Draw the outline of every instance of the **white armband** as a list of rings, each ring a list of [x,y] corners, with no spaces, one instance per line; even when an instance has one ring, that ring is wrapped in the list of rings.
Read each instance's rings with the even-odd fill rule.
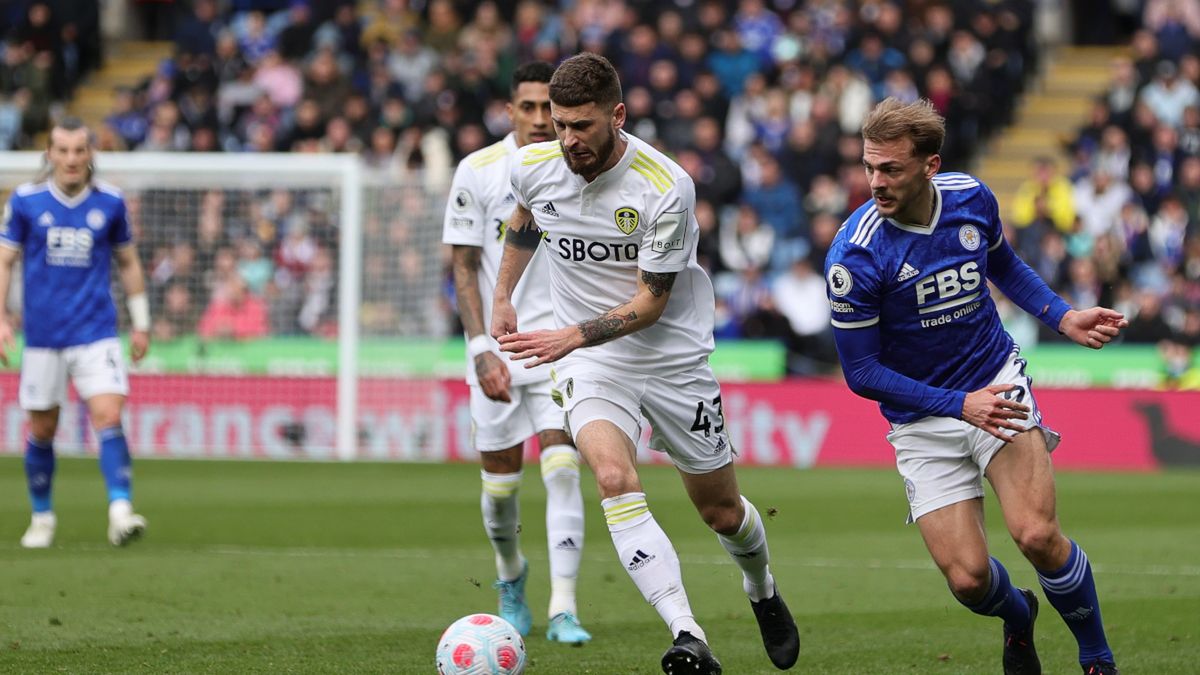
[[[147,296],[144,292],[127,297],[127,305],[133,330],[136,331],[149,331],[151,326],[149,304]]]
[[[472,360],[480,354],[487,353],[492,351],[492,342],[490,337],[485,334],[480,334],[470,339],[467,344],[467,351],[469,356]]]

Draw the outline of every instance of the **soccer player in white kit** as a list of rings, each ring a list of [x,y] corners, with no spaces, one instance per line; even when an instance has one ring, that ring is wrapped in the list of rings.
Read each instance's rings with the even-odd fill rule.
[[[493,306],[492,332],[504,350],[533,369],[555,361],[555,386],[564,407],[569,432],[595,474],[610,534],[620,559],[636,586],[668,626],[674,643],[661,658],[664,673],[721,673],[721,668],[691,610],[674,546],[652,516],[637,473],[635,456],[641,415],[652,425],[651,447],[671,457],[698,512],[743,572],[744,583],[770,659],[781,670],[793,666],[800,648],[796,627],[769,571],[766,532],[757,510],[738,490],[719,387],[706,360],[713,348],[714,300],[712,284],[695,259],[698,233],[693,182],[680,167],[646,143],[621,131],[626,114],[617,73],[605,58],[586,52],[564,61],[554,73],[549,89],[557,141],[523,147],[512,159],[512,185],[517,204],[509,224]],[[513,291],[534,254],[549,257],[549,275],[556,329],[533,329],[512,303]]]
[[[509,182],[510,162],[520,146],[552,139],[548,83],[555,68],[546,62],[532,62],[515,69],[508,112],[514,131],[497,143],[467,156],[456,170],[444,222],[443,242],[453,246],[453,267],[459,310],[468,342],[470,401],[474,444],[481,454],[482,495],[481,506],[485,528],[495,552],[500,615],[527,636],[533,621],[524,595],[529,568],[519,546],[519,488],[522,476],[524,441],[536,434],[539,442],[541,473],[547,496],[546,517],[551,583],[548,640],[579,645],[592,639],[579,622],[575,591],[584,537],[579,454],[563,429],[563,412],[551,398],[550,366],[528,369],[499,356],[496,342],[488,335],[494,284],[504,245],[504,221],[511,213],[515,202]],[[547,283],[545,254],[537,256],[513,296],[526,328],[548,328],[554,326]]]
[[[133,240],[123,197],[117,188],[94,179],[93,153],[89,131],[78,119],[68,118],[52,127],[46,157],[49,179],[17,187],[8,203],[0,227],[0,299],[7,298],[14,262],[21,257],[23,270],[23,325],[25,340],[18,402],[29,412],[30,429],[25,452],[25,466],[33,512],[31,523],[20,543],[27,548],[45,548],[52,545],[57,524],[50,499],[55,463],[53,444],[69,378],[85,402],[100,445],[99,463],[107,488],[109,507],[108,540],[117,547],[139,537],[146,528],[145,518],[133,512],[131,501],[131,460],[120,419],[129,388],[117,330],[117,316],[111,293],[111,259],[116,258],[119,277],[126,294],[132,325],[130,356],[135,363],[143,358],[148,351],[150,319],[143,272]],[[7,351],[14,347],[14,334],[4,307],[0,306],[0,361],[7,365]]]

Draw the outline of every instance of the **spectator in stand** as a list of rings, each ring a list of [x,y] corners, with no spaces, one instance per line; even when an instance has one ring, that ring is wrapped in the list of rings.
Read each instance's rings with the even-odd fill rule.
[[[777,277],[772,286],[773,304],[787,320],[791,333],[788,339],[790,351],[794,356],[789,359],[788,373],[801,375],[817,375],[838,364],[830,317],[829,303],[820,301],[826,298],[825,282],[821,274],[814,271],[811,260],[805,256],[795,260],[787,272]]]
[[[166,289],[161,306],[153,312],[154,319],[151,337],[157,342],[169,341],[177,338],[195,334],[198,321],[198,313],[193,302],[191,292],[187,286],[180,283],[172,283]]]
[[[175,35],[175,41],[178,51],[183,54],[216,54],[217,37],[225,27],[219,19],[215,0],[194,0],[191,13],[180,20]]]
[[[268,334],[267,308],[262,299],[249,292],[244,281],[236,274],[214,291],[213,298],[200,319],[197,331],[201,338],[224,340],[246,340],[263,337]]]
[[[761,178],[759,186],[745,191],[745,202],[754,209],[759,218],[775,232],[776,238],[771,264],[773,270],[784,270],[797,258],[807,254],[806,219],[800,189],[783,175],[778,163],[775,159],[768,156],[761,161]]]
[[[1155,79],[1142,90],[1140,100],[1146,104],[1154,114],[1158,122],[1174,127],[1180,127],[1183,121],[1183,112],[1186,107],[1200,105],[1200,93],[1194,83],[1179,77],[1178,66],[1174,61],[1164,60],[1157,65]]]
[[[1076,184],[1074,192],[1074,199],[1077,211],[1085,232],[1094,237],[1113,231],[1121,206],[1132,198],[1132,192],[1128,184],[1111,176],[1106,169],[1101,168],[1096,170],[1092,175]]]
[[[312,49],[317,26],[313,21],[312,10],[309,4],[309,0],[292,0],[287,13],[286,24],[279,30],[277,43],[279,52],[283,59],[292,62],[301,60],[307,56]]]
[[[1065,232],[1069,231],[1075,219],[1075,206],[1072,187],[1070,181],[1058,171],[1055,161],[1051,157],[1039,156],[1032,161],[1032,177],[1021,183],[1011,203],[1011,223],[1018,229],[1028,228],[1036,222],[1048,222],[1061,231]]]
[[[724,218],[719,231],[719,252],[722,265],[725,269],[740,272],[750,268],[765,269],[771,261],[772,253],[776,240],[775,232],[770,226],[763,223],[759,216],[751,206],[743,204]]]

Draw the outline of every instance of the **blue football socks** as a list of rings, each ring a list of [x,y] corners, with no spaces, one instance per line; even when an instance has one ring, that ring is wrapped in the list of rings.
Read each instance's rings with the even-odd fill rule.
[[[109,502],[121,499],[129,500],[131,493],[131,461],[128,446],[121,427],[116,426],[99,430],[97,434],[100,442],[99,465],[107,487]]]
[[[33,511],[37,513],[53,511],[51,498],[53,476],[55,469],[55,458],[52,441],[40,441],[29,435],[26,445],[24,463],[29,493]]]
[[[1089,561],[1083,550],[1072,540],[1070,553],[1066,564],[1061,568],[1051,572],[1038,572],[1039,580],[1049,602],[1060,614],[1078,642],[1080,664],[1088,664],[1096,661],[1113,662],[1114,658],[1105,636],[1097,594]]]
[[[1025,597],[1012,583],[1005,567],[996,559],[992,557],[989,564],[990,570],[990,580],[988,590],[982,599],[974,603],[969,603],[959,598],[960,602],[973,612],[987,616],[997,616],[1002,618],[1009,629],[1015,631],[1025,630],[1029,626],[1031,619],[1031,611]]]

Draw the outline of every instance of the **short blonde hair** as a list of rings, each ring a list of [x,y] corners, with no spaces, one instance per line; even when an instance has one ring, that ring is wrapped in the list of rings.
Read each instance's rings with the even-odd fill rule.
[[[920,99],[912,103],[906,103],[894,97],[890,97],[879,103],[868,115],[863,122],[862,133],[864,140],[877,143],[889,142],[908,137],[913,142],[915,155],[924,157],[939,154],[945,138],[945,119],[937,113],[930,101],[926,99]]]

